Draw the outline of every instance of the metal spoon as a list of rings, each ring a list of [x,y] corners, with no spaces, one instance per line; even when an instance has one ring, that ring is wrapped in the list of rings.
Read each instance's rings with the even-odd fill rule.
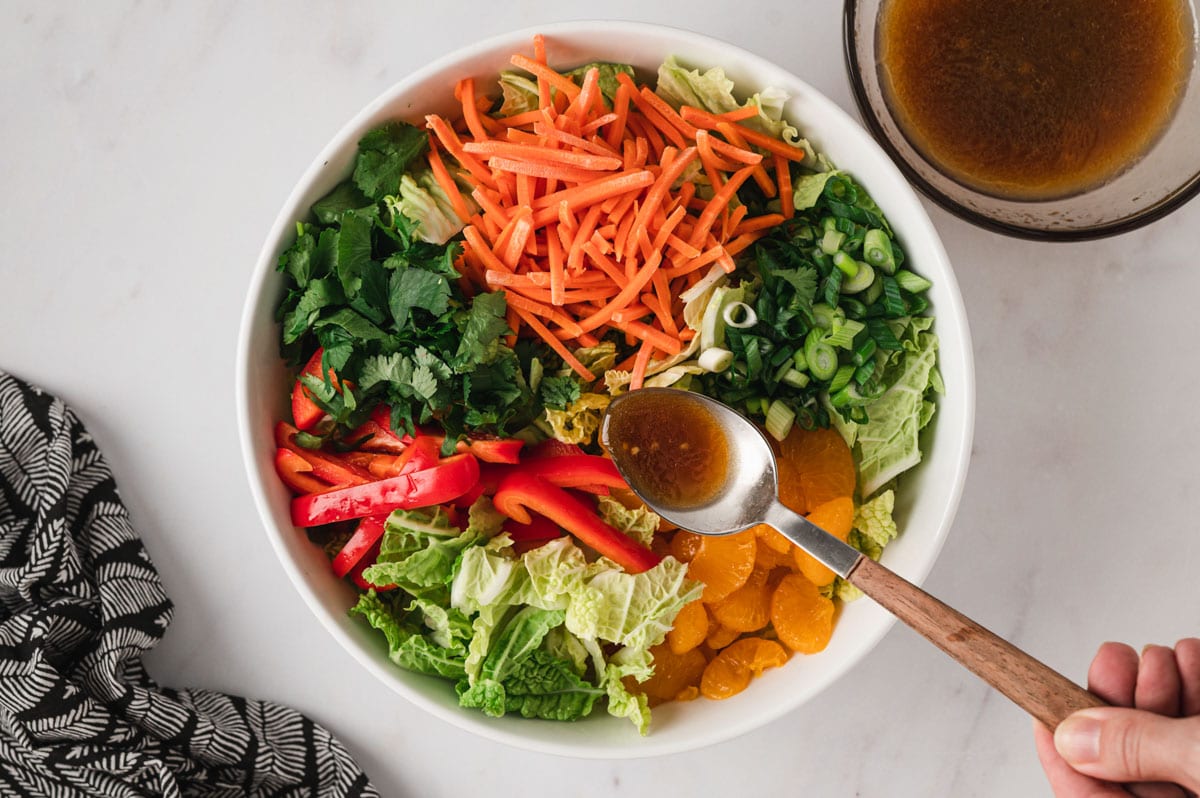
[[[1103,701],[1060,674],[789,509],[778,501],[777,468],[772,447],[756,426],[728,406],[705,396],[681,390],[644,388],[613,398],[602,423],[600,438],[630,486],[650,508],[675,525],[702,535],[729,535],[765,522],[849,582],[1051,729],[1067,716],[1080,709],[1105,705]],[[634,408],[638,403],[666,398],[673,402],[698,402],[723,431],[729,458],[723,486],[712,499],[688,507],[661,501],[649,484],[641,484],[626,449],[612,439],[613,418]]]

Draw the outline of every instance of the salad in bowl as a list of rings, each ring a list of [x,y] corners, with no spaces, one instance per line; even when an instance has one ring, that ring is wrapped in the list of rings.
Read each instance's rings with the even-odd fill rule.
[[[582,57],[556,31],[493,44],[483,62],[444,64],[424,80],[426,103],[373,108],[339,147],[340,164],[298,197],[269,250],[275,290],[252,299],[254,316],[270,307],[276,397],[256,397],[254,441],[269,433],[270,473],[254,455],[276,527],[312,601],[382,675],[420,686],[442,714],[469,717],[491,733],[517,723],[574,721],[609,715],[605,735],[652,739],[691,706],[735,704],[803,661],[847,657],[838,644],[857,591],[766,526],[722,538],[703,538],[660,520],[629,490],[596,439],[601,417],[614,395],[648,386],[703,392],[758,421],[777,445],[782,501],[874,558],[880,558],[911,517],[932,434],[950,404],[952,425],[970,424],[952,392],[971,389],[960,337],[951,341],[953,379],[945,379],[940,290],[958,323],[957,294],[939,246],[914,246],[866,176],[811,139],[788,82],[743,83],[692,47],[665,50],[647,67],[651,27],[629,26],[648,39]],[[953,510],[965,461],[960,451],[941,455],[952,476],[936,544]]]

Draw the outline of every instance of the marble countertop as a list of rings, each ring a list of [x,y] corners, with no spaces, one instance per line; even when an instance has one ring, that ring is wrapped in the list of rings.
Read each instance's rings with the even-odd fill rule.
[[[491,34],[551,21],[598,16],[674,24],[721,37],[781,64],[854,113],[841,55],[839,13],[830,2],[759,2],[747,7],[689,2],[521,3],[465,3],[451,13],[432,3],[293,4],[216,2],[192,4],[6,2],[0,6],[0,182],[7,196],[0,224],[0,366],[58,394],[75,407],[106,454],[139,530],[177,606],[174,624],[147,664],[161,684],[202,686],[294,704],[340,735],[385,795],[765,795],[787,790],[817,796],[1048,796],[1033,750],[1028,718],[909,631],[898,626],[849,674],[793,714],[717,748],[642,761],[576,761],[501,747],[431,718],[362,671],[308,612],[271,551],[246,486],[235,426],[232,363],[243,298],[263,238],[297,177],[345,120],[388,86],[435,57]],[[926,202],[957,271],[974,337],[978,392],[974,453],[956,525],[925,587],[1075,679],[1082,679],[1097,644],[1110,638],[1141,645],[1198,633],[1200,544],[1195,516],[1200,382],[1193,355],[1200,277],[1195,261],[1200,202],[1140,231],[1095,243],[1052,245],[1014,240],[976,229]]]

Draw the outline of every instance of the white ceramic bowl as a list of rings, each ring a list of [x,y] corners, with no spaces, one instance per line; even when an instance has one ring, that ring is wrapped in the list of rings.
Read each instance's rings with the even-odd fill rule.
[[[388,660],[383,637],[347,615],[355,590],[333,576],[324,553],[289,522],[289,494],[273,472],[273,424],[287,414],[290,383],[278,353],[278,330],[273,314],[284,287],[275,269],[277,257],[293,241],[295,221],[305,217],[309,206],[349,174],[359,137],[385,120],[397,117],[418,123],[427,112],[454,113],[454,81],[472,75],[478,86],[491,86],[513,52],[530,52],[533,33],[545,33],[550,63],[567,68],[597,60],[633,63],[649,79],[665,56],[675,54],[685,63],[699,67],[722,66],[743,94],[774,85],[792,95],[785,114],[817,148],[863,183],[887,215],[904,244],[913,267],[934,282],[930,295],[941,343],[940,366],[947,390],[924,441],[925,461],[904,479],[897,511],[903,534],[886,551],[884,563],[915,583],[925,578],[949,530],[965,478],[973,431],[974,385],[970,337],[958,288],[942,244],[912,189],[874,141],[841,109],[798,78],[752,54],[712,38],[666,27],[620,22],[570,22],[498,36],[438,60],[395,85],[353,118],[314,160],[284,204],[255,265],[240,331],[236,383],[239,429],[251,488],[272,544],[301,596],[330,632],[371,674],[437,717],[493,740],[545,752],[594,758],[641,757],[692,749],[734,737],[795,709],[847,671],[876,644],[893,622],[888,614],[866,598],[844,607],[827,650],[813,656],[800,656],[755,680],[745,692],[725,701],[700,700],[656,707],[650,735],[640,738],[629,722],[612,718],[602,711],[573,724],[508,717],[495,719],[459,707],[449,683],[399,669]]]

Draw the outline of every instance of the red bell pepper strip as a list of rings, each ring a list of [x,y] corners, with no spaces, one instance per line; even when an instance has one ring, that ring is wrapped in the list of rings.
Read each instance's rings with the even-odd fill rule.
[[[378,585],[368,582],[364,577],[364,572],[367,568],[376,563],[380,552],[382,539],[379,539],[369,550],[351,569],[347,575],[361,590],[373,589],[380,593],[398,588],[396,584]]]
[[[514,542],[543,542],[560,537],[564,534],[561,528],[547,517],[537,513],[531,513],[529,523],[522,523],[510,518],[505,521],[502,527],[504,531],[508,533]]]
[[[403,453],[398,457],[396,465],[400,474],[423,470],[437,465],[440,459],[440,453],[441,439],[431,436],[419,436],[408,444]]]
[[[352,441],[367,438],[358,448],[368,450],[398,453],[414,441],[413,435],[406,434],[399,436],[391,429],[391,412],[389,407],[380,404],[371,414],[368,420],[353,431],[349,437]],[[519,454],[525,442],[518,439],[486,438],[469,438],[458,442],[456,449],[458,453],[469,452],[483,462],[515,464],[520,461]],[[417,429],[416,439],[427,438],[435,439],[440,448],[445,437],[432,431]]]
[[[403,452],[407,444],[392,432],[389,428],[381,426],[371,417],[346,435],[346,441],[355,445],[358,450],[370,452],[397,455]]]
[[[585,544],[630,572],[639,573],[655,566],[661,561],[662,557],[604,522],[595,511],[563,489],[540,477],[516,469],[502,479],[492,502],[500,512],[519,523],[532,523],[531,509],[545,516]]]
[[[369,550],[383,537],[387,515],[380,515],[363,518],[359,523],[354,533],[332,560],[332,567],[334,574],[340,578],[346,576],[364,557]]]
[[[512,547],[514,553],[520,555],[530,550],[537,548],[551,540],[562,537],[564,533],[558,525],[543,516],[536,513],[532,515],[530,524],[521,524],[511,519],[506,520],[503,525],[503,530],[509,534],[513,542]]]
[[[286,448],[278,448],[275,457],[275,469],[281,480],[292,491],[299,494],[319,492],[329,489],[331,485],[320,480],[313,473],[313,466],[306,460],[299,455]]]
[[[298,377],[293,387],[292,396],[292,409],[293,419],[297,428],[301,430],[308,430],[314,427],[325,415],[325,411],[315,404],[311,397],[311,393],[308,388],[304,386],[303,381]],[[323,349],[319,346],[300,373],[318,377],[321,373],[321,364],[323,356]],[[330,369],[330,376],[336,386],[336,379]]]
[[[580,455],[585,453],[579,445],[562,442],[555,438],[549,438],[538,443],[530,449],[527,459],[542,457],[554,457],[568,455]]]
[[[611,460],[601,456],[581,454],[570,454],[566,455],[542,457],[524,461],[517,469],[523,473],[540,477],[558,487],[587,489],[591,492],[605,492],[599,488],[628,488],[627,484]]]
[[[306,527],[388,513],[395,509],[411,509],[447,503],[467,492],[477,483],[479,475],[478,463],[473,455],[463,454],[450,457],[433,467],[391,478],[321,493],[297,497],[292,501],[291,510],[292,521],[296,526]]]
[[[462,509],[471,507],[483,494],[491,495],[495,489],[494,484],[490,490],[489,490],[482,478],[469,490],[453,501],[453,507]],[[482,466],[488,464],[481,464],[481,473],[482,471]]]
[[[297,429],[283,422],[277,422],[275,433],[277,446],[291,451],[310,463],[316,476],[332,485],[352,485],[363,484],[373,481],[376,477],[368,470],[352,463],[345,458],[329,453],[304,448],[295,443],[294,439]]]
[[[520,462],[520,452],[525,442],[519,439],[498,439],[470,438],[458,444],[462,447],[465,443],[465,449],[476,456],[481,462],[501,464],[516,464]]]

